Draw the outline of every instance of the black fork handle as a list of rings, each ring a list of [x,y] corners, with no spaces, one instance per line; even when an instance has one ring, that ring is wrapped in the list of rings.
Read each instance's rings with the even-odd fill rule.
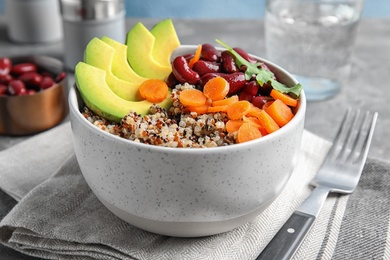
[[[295,211],[281,228],[278,232],[270,242],[256,259],[257,260],[286,260],[291,259],[307,234],[315,220],[315,216],[298,211]]]

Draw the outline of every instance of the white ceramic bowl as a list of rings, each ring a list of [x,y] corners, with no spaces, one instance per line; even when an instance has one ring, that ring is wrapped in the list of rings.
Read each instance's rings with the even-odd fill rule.
[[[98,199],[114,214],[131,224],[147,231],[170,236],[193,237],[210,235],[228,231],[252,220],[274,201],[286,184],[295,165],[303,131],[306,105],[304,92],[300,98],[300,105],[294,118],[280,130],[259,139],[244,143],[221,147],[192,149],[159,147],[130,141],[107,133],[94,126],[83,117],[80,111],[83,104],[76,90],[72,89],[69,96],[70,112],[75,151],[83,176]],[[283,69],[263,59],[256,57],[267,64],[282,82],[288,85],[296,85],[296,80]],[[174,56],[195,51],[196,46],[181,46],[176,50]]]

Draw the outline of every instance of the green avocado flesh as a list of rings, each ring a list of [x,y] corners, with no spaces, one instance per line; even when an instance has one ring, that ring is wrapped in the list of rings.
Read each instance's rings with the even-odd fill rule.
[[[115,49],[115,51],[111,68],[112,71],[115,76],[123,80],[140,84],[148,78],[146,78],[142,77],[135,73],[133,69],[130,66],[127,60],[127,46],[106,36],[102,36],[101,40]]]
[[[106,77],[106,71],[103,70],[80,61],[75,68],[75,74],[76,84],[85,103],[94,113],[107,119],[116,122],[120,122],[122,118],[132,110],[139,114],[144,115],[148,114],[152,103],[146,100],[140,101],[129,101],[119,97],[112,91],[105,81]],[[159,103],[160,106],[167,109],[173,104],[169,93],[167,97],[163,102]]]
[[[155,38],[147,28],[143,24],[139,22],[127,33],[126,44],[128,48],[127,51],[127,59],[130,65],[137,74],[143,77],[163,80],[167,79],[172,70],[171,66],[166,64],[163,65],[158,63],[153,56],[153,50],[155,42]]]
[[[136,82],[128,81],[123,80],[115,76],[112,71],[112,65],[114,62],[114,57],[116,50],[112,47],[100,39],[95,37],[90,41],[86,47],[84,55],[84,61],[88,64],[106,71],[106,76],[105,80],[112,91],[120,97],[126,100],[135,101],[140,100],[138,95],[138,91],[140,83]]]
[[[165,66],[171,66],[171,62],[170,60],[172,52],[178,47],[180,46],[180,42],[171,19],[166,19],[158,23],[150,30],[151,34],[155,37],[155,41],[153,49],[153,56],[158,63]]]

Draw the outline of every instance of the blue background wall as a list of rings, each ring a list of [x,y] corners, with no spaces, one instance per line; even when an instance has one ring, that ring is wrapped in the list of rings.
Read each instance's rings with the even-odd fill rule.
[[[214,0],[163,0],[125,0],[126,10],[127,16],[136,17],[149,17],[162,18],[167,17],[176,18],[180,17],[195,18],[205,18],[209,17],[218,18],[234,18],[249,19],[262,17],[264,14],[264,10],[265,0],[222,0],[218,1]],[[363,17],[373,18],[377,17],[381,18],[386,17],[390,17],[390,0],[366,0],[363,12]],[[4,11],[4,0],[0,0],[0,16]],[[159,6],[155,6],[157,2]]]

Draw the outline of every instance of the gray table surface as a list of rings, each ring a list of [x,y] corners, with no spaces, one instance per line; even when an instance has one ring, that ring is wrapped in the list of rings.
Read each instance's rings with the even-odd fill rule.
[[[354,52],[352,59],[353,67],[348,86],[344,88],[340,94],[333,98],[325,101],[308,103],[305,128],[310,131],[329,140],[334,137],[338,125],[345,111],[349,107],[361,108],[379,112],[379,117],[369,156],[386,161],[390,151],[390,141],[386,138],[390,127],[390,111],[387,106],[390,102],[390,87],[388,78],[390,74],[390,19],[363,19],[361,22]],[[258,56],[266,57],[265,53],[263,20],[192,20],[174,19],[174,24],[182,44],[215,43],[216,38],[223,40],[233,46],[238,46]],[[59,42],[47,44],[16,44],[9,41],[6,34],[6,26],[4,18],[0,16],[0,57],[21,55],[42,54],[62,58],[63,54],[63,42]],[[0,191],[0,219],[14,206],[15,202],[5,194]],[[25,139],[27,137],[18,137],[0,136],[0,151],[5,149]],[[22,255],[0,246],[0,254],[8,259],[33,259]],[[159,20],[153,19],[127,19],[127,27],[131,28],[136,22],[141,21],[149,28]],[[73,84],[72,79],[69,84]]]

